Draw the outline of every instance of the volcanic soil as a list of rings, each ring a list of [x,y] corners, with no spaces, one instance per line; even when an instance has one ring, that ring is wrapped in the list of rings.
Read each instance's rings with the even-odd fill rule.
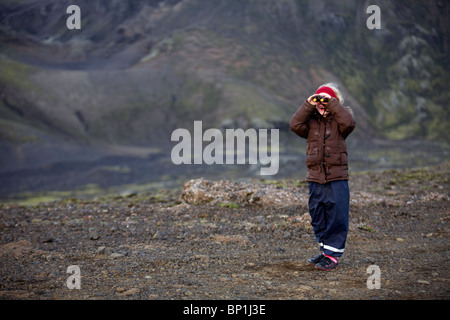
[[[180,300],[243,299],[249,300],[270,299],[276,300],[299,299],[380,299],[385,300],[422,299],[449,299],[450,272],[448,266],[450,254],[448,227],[450,219],[449,190],[449,163],[437,167],[352,174],[349,182],[351,190],[350,228],[345,252],[336,270],[319,271],[305,261],[318,253],[307,209],[307,184],[303,181],[286,180],[274,181],[255,181],[246,185],[235,182],[220,182],[250,190],[246,199],[225,200],[225,195],[234,191],[226,188],[221,196],[208,201],[187,200],[186,190],[162,190],[157,193],[102,197],[90,200],[70,199],[31,206],[4,203],[0,207],[0,298],[33,300],[50,299],[172,299]],[[257,188],[265,189],[266,195],[274,190],[299,195],[297,203],[280,201],[264,202],[254,195]],[[78,266],[80,289],[72,289],[77,283],[67,269],[71,266]],[[373,287],[378,276],[379,286]]]

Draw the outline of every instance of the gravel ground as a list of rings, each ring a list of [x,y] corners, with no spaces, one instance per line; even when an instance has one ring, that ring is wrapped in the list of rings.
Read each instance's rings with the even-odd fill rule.
[[[351,197],[350,230],[345,253],[336,270],[318,271],[304,261],[318,253],[305,202],[292,206],[271,206],[259,204],[224,204],[212,203],[193,205],[180,200],[180,190],[164,191],[150,195],[132,194],[127,197],[108,197],[89,200],[72,199],[33,206],[0,205],[0,298],[33,300],[48,299],[153,299],[197,300],[228,299],[234,300],[341,299],[359,300],[450,299],[449,243],[448,224],[450,219],[449,192],[449,164],[430,169],[394,170],[377,173],[353,174],[350,181]],[[307,195],[306,183],[299,181],[278,181],[277,188]],[[373,265],[379,268],[379,288],[369,289],[368,282],[372,285]],[[78,273],[68,273],[69,266],[78,266],[79,282],[72,280]]]

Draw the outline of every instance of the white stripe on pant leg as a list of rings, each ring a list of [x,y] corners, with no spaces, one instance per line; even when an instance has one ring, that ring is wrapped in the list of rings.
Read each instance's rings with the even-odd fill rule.
[[[336,252],[343,253],[345,249],[339,249],[326,245],[324,245],[323,248],[331,251]]]

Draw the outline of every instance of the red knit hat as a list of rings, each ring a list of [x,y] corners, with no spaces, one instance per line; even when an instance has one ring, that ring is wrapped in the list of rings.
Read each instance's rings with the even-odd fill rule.
[[[333,89],[330,89],[332,88],[325,86],[320,87],[318,90],[317,90],[315,94],[326,93],[332,97],[334,97],[334,98],[338,99]]]

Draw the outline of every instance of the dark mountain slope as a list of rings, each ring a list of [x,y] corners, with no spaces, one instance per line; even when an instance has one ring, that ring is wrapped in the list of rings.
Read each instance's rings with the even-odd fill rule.
[[[204,127],[279,128],[289,136],[286,123],[303,99],[324,82],[335,81],[341,85],[348,105],[354,110],[358,125],[353,137],[364,139],[375,137],[437,139],[447,141],[449,119],[447,113],[449,70],[449,3],[444,1],[374,1],[381,8],[382,30],[369,30],[366,26],[368,2],[352,0],[340,1],[205,1],[200,0],[170,1],[78,1],[82,18],[82,30],[68,30],[66,25],[68,1],[32,1],[5,1],[0,4],[1,73],[0,78],[0,133],[2,153],[2,169],[33,163],[36,148],[51,155],[45,159],[63,160],[64,153],[57,150],[66,149],[69,155],[83,157],[72,145],[83,144],[104,152],[96,146],[170,147],[170,134],[177,127],[191,128],[194,120],[203,120]]]

